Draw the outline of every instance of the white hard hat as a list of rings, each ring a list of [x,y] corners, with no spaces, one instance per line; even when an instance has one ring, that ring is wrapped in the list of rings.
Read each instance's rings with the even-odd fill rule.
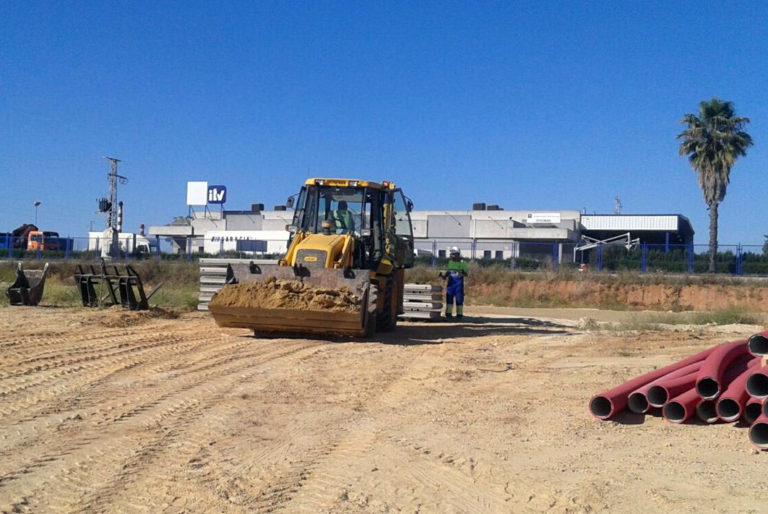
[[[451,254],[455,254],[460,255],[460,250],[458,247],[454,246],[452,248],[451,246],[449,253]]]

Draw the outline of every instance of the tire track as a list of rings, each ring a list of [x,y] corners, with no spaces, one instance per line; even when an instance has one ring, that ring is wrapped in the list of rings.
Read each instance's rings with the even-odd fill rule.
[[[139,331],[123,332],[112,334],[102,334],[98,337],[91,339],[91,345],[82,345],[83,341],[77,338],[68,338],[57,343],[55,352],[50,352],[32,357],[25,355],[26,358],[15,362],[4,363],[0,370],[0,380],[5,380],[27,375],[37,374],[43,371],[53,370],[57,368],[90,361],[99,356],[124,353],[134,348],[153,346],[167,343],[157,340],[158,333],[171,327],[151,326]],[[182,330],[169,331],[169,336],[172,342],[182,340],[188,331]],[[1,373],[5,367],[11,368],[5,373]],[[35,343],[31,340],[33,348]],[[73,346],[62,346],[68,344]]]
[[[106,398],[102,397],[93,398],[89,402],[92,406],[90,410],[84,409],[80,405],[77,414],[65,417],[56,406],[51,406],[55,413],[54,423],[58,426],[63,422],[74,416],[78,419],[89,420],[91,425],[105,425],[117,421],[123,421],[144,411],[173,394],[173,390],[166,393],[159,391],[155,392],[155,397],[145,394],[141,396],[130,395],[123,397]],[[252,357],[257,357],[265,351],[254,346],[247,341],[239,340],[233,340],[227,347],[212,350],[200,360],[192,363],[185,369],[181,370],[177,376],[173,378],[175,384],[183,383],[182,392],[195,384],[213,377],[222,372],[217,367]],[[15,446],[3,450],[0,455],[4,457],[18,456],[18,446],[34,446],[29,443],[42,441],[49,433],[41,433],[32,441],[22,437],[17,441]],[[250,346],[255,349],[243,354],[242,348]],[[17,430],[18,435],[23,433]],[[225,354],[223,358],[219,353]],[[38,419],[33,417],[29,420]]]
[[[114,423],[109,427],[93,427],[98,432],[48,449],[42,458],[34,460],[14,472],[3,474],[0,488],[4,496],[11,494],[19,507],[42,495],[54,494],[57,475],[66,483],[90,483],[94,469],[110,465],[102,462],[124,462],[117,473],[121,478],[113,484],[115,489],[126,480],[128,473],[124,470],[136,468],[150,455],[167,446],[169,440],[203,414],[207,408],[221,400],[237,381],[260,373],[262,365],[303,350],[314,351],[320,343],[299,342],[288,347],[273,347],[236,365],[218,370],[219,377],[216,381],[193,380],[166,393],[160,401],[153,402],[140,412],[130,414],[130,428],[124,431],[118,428],[124,423]],[[48,468],[45,475],[53,477],[53,482],[46,482],[39,488],[28,491],[17,490],[4,478],[27,474],[42,467]],[[157,427],[150,430],[155,435],[141,438],[137,444],[131,444],[136,428],[146,432],[148,427]],[[103,446],[108,446],[121,457],[116,460],[114,453],[107,459],[99,459]],[[115,492],[99,490],[94,497],[108,497]],[[74,466],[66,463],[76,461]]]
[[[256,504],[258,511],[267,512],[286,509],[292,512],[330,512],[340,493],[351,478],[345,471],[349,469],[348,463],[369,455],[376,440],[380,424],[388,419],[387,412],[407,398],[418,384],[413,378],[426,373],[432,368],[431,357],[426,357],[423,349],[415,359],[409,355],[403,356],[406,364],[399,374],[389,376],[387,381],[381,384],[375,393],[366,398],[362,410],[351,418],[347,418],[324,445],[295,462],[269,487]]]
[[[190,333],[200,337],[184,340],[183,334],[159,335],[154,330],[150,338],[140,337],[138,345],[136,341],[131,341],[118,345],[124,348],[114,353],[99,352],[98,348],[93,355],[75,362],[88,362],[80,366],[74,366],[74,362],[66,362],[71,367],[63,370],[64,365],[56,366],[57,371],[43,376],[33,381],[12,382],[8,386],[0,378],[0,385],[3,389],[0,395],[8,399],[14,394],[23,393],[25,398],[30,398],[27,403],[19,404],[9,401],[10,407],[0,408],[0,413],[7,416],[18,410],[29,411],[33,404],[54,397],[60,397],[65,391],[61,389],[55,390],[46,387],[43,394],[38,397],[31,397],[36,400],[32,403],[28,389],[35,387],[42,387],[54,381],[58,381],[68,375],[76,372],[78,378],[83,378],[75,384],[85,384],[90,380],[92,375],[84,372],[90,372],[95,369],[101,370],[106,366],[111,365],[117,368],[131,369],[125,365],[124,360],[132,365],[137,366],[148,364],[151,358],[155,361],[174,355],[185,349],[192,350],[210,342],[210,339],[199,335],[199,331],[189,330]],[[166,366],[173,367],[174,360],[165,358]],[[126,334],[130,338],[134,334]],[[66,383],[59,387],[67,387]],[[111,372],[106,371],[105,376]]]
[[[110,512],[115,510],[115,501],[129,485],[136,481],[140,471],[164,457],[161,469],[178,468],[187,462],[178,452],[169,451],[179,439],[196,442],[193,446],[202,444],[205,436],[193,430],[196,422],[231,393],[233,385],[243,380],[247,380],[261,372],[259,366],[295,355],[314,351],[323,343],[310,343],[304,342],[293,345],[289,348],[279,348],[260,358],[229,369],[216,380],[196,382],[175,390],[173,394],[145,411],[144,419],[133,419],[133,426],[142,425],[145,431],[140,441],[131,445],[132,439],[130,434],[122,435],[116,445],[119,449],[117,459],[113,452],[110,458],[111,464],[105,464],[95,456],[85,457],[88,464],[63,469],[60,473],[77,483],[89,484],[94,476],[98,477],[99,487],[80,487],[63,498],[69,498],[72,504],[87,512]],[[172,398],[178,396],[194,396],[195,400]]]
[[[147,324],[120,329],[105,329],[97,332],[71,333],[66,333],[57,337],[46,337],[36,334],[25,336],[19,339],[11,340],[10,345],[19,346],[19,350],[15,352],[10,352],[3,346],[9,346],[0,344],[0,352],[4,352],[1,370],[7,367],[12,371],[17,369],[22,364],[27,364],[53,357],[66,353],[85,353],[95,348],[103,348],[104,341],[115,340],[114,347],[118,347],[125,344],[123,338],[127,335],[151,335],[157,332],[159,323],[149,322]],[[164,328],[170,329],[174,326],[166,322],[162,324]],[[184,332],[184,327],[175,327],[175,331]],[[16,355],[17,360],[10,359]],[[36,352],[30,356],[30,351]],[[0,379],[7,377],[3,375]]]

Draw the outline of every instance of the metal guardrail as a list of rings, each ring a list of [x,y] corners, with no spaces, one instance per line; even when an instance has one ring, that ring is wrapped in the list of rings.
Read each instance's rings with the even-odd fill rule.
[[[240,263],[269,264],[277,264],[278,260],[262,259],[237,259],[215,258],[199,258],[200,282],[200,287],[198,301],[198,310],[204,311],[208,311],[208,304],[213,296],[226,282],[227,266],[230,264]]]
[[[404,300],[403,307],[404,313],[399,316],[401,319],[414,320],[433,320],[440,319],[443,305],[442,286],[437,285],[406,283],[404,286]]]

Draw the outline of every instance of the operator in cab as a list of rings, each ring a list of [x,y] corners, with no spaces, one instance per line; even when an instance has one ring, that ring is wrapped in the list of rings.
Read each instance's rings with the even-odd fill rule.
[[[468,274],[468,264],[462,260],[459,248],[454,246],[450,250],[448,269],[439,275],[446,279],[446,306],[445,317],[449,320],[453,320],[453,305],[455,300],[456,306],[456,319],[461,320],[463,316],[464,290],[464,279]]]
[[[335,224],[336,234],[342,234],[351,233],[355,231],[355,226],[353,214],[348,209],[347,201],[342,200],[338,202],[337,208],[333,212],[333,220]]]

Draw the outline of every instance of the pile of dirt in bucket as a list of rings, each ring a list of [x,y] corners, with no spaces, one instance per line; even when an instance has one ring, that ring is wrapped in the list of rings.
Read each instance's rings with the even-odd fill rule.
[[[360,300],[346,287],[335,289],[315,287],[302,282],[278,279],[271,277],[264,282],[256,283],[233,284],[225,286],[216,293],[210,302],[212,306],[239,307],[273,309],[290,309],[316,311],[359,312]]]

